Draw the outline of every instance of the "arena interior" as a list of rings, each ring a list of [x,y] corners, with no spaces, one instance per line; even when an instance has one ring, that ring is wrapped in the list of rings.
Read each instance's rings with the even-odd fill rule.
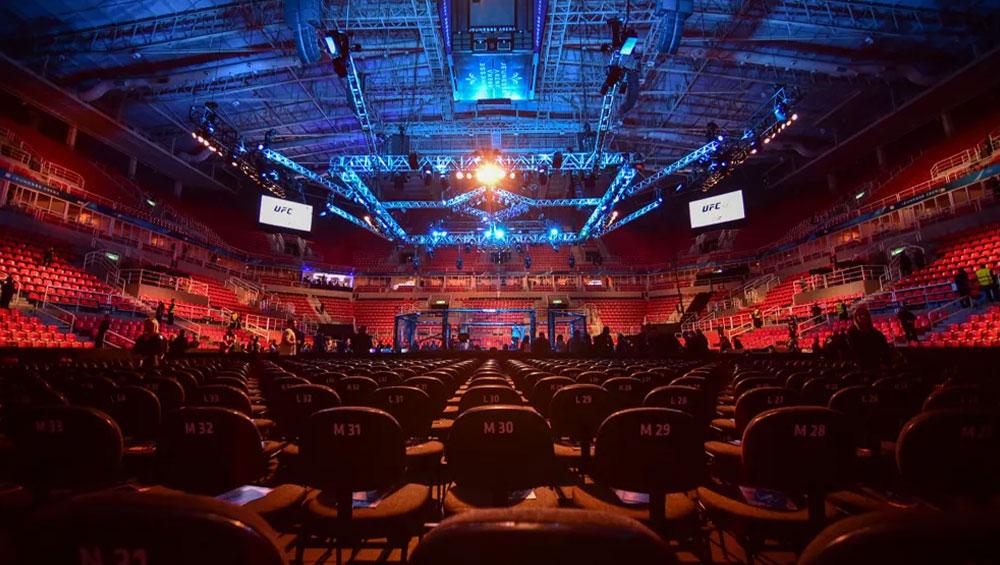
[[[1000,0],[322,0],[4,0],[0,10],[0,563],[99,565],[397,563],[428,565],[745,563],[806,564],[1000,564]]]

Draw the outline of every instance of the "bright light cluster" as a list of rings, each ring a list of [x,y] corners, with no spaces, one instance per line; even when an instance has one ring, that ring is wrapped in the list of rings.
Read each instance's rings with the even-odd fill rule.
[[[502,179],[506,176],[506,171],[496,163],[490,162],[486,162],[479,166],[475,172],[475,177],[477,181],[487,186],[494,186]]]

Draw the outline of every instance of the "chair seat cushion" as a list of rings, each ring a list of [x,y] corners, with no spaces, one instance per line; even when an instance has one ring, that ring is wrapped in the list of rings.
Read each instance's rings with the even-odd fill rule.
[[[278,530],[286,530],[280,525],[292,523],[297,510],[305,499],[307,494],[307,488],[297,485],[283,484],[275,487],[265,496],[242,506],[257,513]]]
[[[557,458],[568,459],[579,459],[582,455],[581,447],[578,445],[573,445],[557,442],[554,445],[554,453]]]
[[[405,484],[384,497],[374,508],[353,508],[352,513],[352,530],[362,536],[369,534],[385,535],[400,528],[407,531],[422,524],[424,513],[431,499],[431,490],[429,486],[417,484]],[[306,497],[304,505],[307,514],[315,520],[322,521],[332,528],[336,526],[337,510],[334,492],[316,490],[309,493]]]
[[[495,506],[490,493],[476,489],[472,489],[456,485],[449,489],[444,499],[444,510],[446,515],[455,514],[475,509],[500,507],[518,509],[558,508],[558,495],[553,489],[546,487],[538,487],[534,489],[534,499],[525,498],[503,506]]]
[[[731,419],[719,418],[721,419],[713,419],[711,422],[711,426],[726,432],[734,433],[736,430],[735,420]]]
[[[432,431],[436,436],[444,438],[451,429],[454,422],[454,419],[443,418],[432,421]]]
[[[753,521],[805,525],[808,521],[808,512],[804,508],[793,511],[776,510],[754,506],[704,487],[698,487],[697,492],[698,499],[710,513],[724,514],[731,518]],[[829,518],[837,514],[836,509],[827,502],[826,513]]]
[[[423,465],[439,463],[444,453],[444,444],[436,440],[431,440],[412,445],[406,446],[406,455],[409,465]]]
[[[742,450],[741,446],[736,445],[726,442],[712,441],[704,442],[704,447],[707,452],[714,457],[727,458],[734,458],[739,459],[742,455]]]
[[[624,504],[611,489],[595,484],[587,484],[582,486],[574,487],[572,491],[572,501],[574,506],[583,509],[614,513],[645,522],[649,522],[649,509],[647,504]],[[696,505],[693,499],[685,493],[668,493],[666,497],[665,516],[668,521],[697,520],[696,511]]]
[[[720,405],[716,407],[716,412],[722,416],[727,418],[731,418],[735,413],[735,405],[730,404],[728,405]]]

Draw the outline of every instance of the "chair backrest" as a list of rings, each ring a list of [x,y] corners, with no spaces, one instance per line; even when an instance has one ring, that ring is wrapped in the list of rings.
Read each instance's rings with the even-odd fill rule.
[[[704,457],[703,434],[700,424],[688,413],[664,408],[642,407],[618,411],[607,418],[598,430],[595,446],[595,459],[592,473],[596,481],[611,488],[642,492],[677,492],[696,488],[704,478]]]
[[[409,386],[381,387],[372,393],[371,400],[372,406],[388,413],[394,417],[401,427],[405,438],[425,438],[429,436],[434,418],[433,408],[428,394],[418,388]]]
[[[802,387],[799,397],[802,404],[821,406],[826,406],[831,396],[839,390],[843,386],[840,380],[833,378],[822,377],[808,380]]]
[[[575,381],[580,384],[595,384],[600,385],[609,379],[609,375],[602,371],[592,371],[585,371],[575,376]]]
[[[72,379],[67,388],[67,395],[73,404],[106,410],[108,405],[111,393],[117,389],[118,385],[110,378],[98,376],[80,376]]]
[[[634,565],[655,565],[676,563],[674,555],[662,540],[645,526],[629,518],[609,513],[568,509],[541,509],[535,510],[486,509],[470,511],[448,518],[422,538],[412,556],[413,565],[463,565],[470,563],[485,565],[549,565],[555,563],[573,563],[579,565],[619,563]]]
[[[344,406],[367,406],[370,402],[370,396],[379,386],[377,382],[372,378],[359,376],[351,376],[337,382],[335,389],[341,399]]]
[[[423,391],[428,395],[434,417],[438,416],[445,407],[447,403],[449,393],[448,387],[440,377],[426,376],[418,376],[408,378],[403,382],[403,386],[415,387]]]
[[[336,391],[329,387],[315,384],[300,384],[286,388],[277,393],[270,406],[270,413],[284,435],[290,439],[296,439],[301,437],[312,414],[321,410],[341,405],[341,400]]]
[[[565,386],[577,384],[573,379],[565,376],[557,377],[546,377],[537,381],[533,387],[529,395],[529,403],[538,411],[542,414],[548,415],[551,400],[557,390]]]
[[[792,392],[784,388],[776,387],[763,387],[750,390],[738,397],[734,409],[734,418],[737,434],[742,434],[746,427],[753,418],[764,411],[794,404],[796,397]]]
[[[923,404],[922,411],[957,408],[958,409],[975,409],[994,410],[1000,408],[997,404],[997,397],[994,391],[986,387],[975,385],[955,385],[942,387],[929,395]]]
[[[20,414],[11,424],[14,446],[13,465],[16,479],[23,485],[40,488],[81,488],[108,484],[117,479],[122,457],[123,441],[120,429],[111,417],[105,413],[89,407],[49,405],[35,408]]]
[[[822,492],[843,484],[852,477],[855,449],[850,426],[843,414],[825,407],[793,406],[768,410],[756,416],[747,427],[743,435],[742,454],[744,477],[748,485],[798,493]]]
[[[580,441],[592,441],[600,425],[615,409],[610,393],[605,389],[597,385],[587,384],[573,384],[559,389],[552,398],[549,410],[550,421],[553,434],[558,437],[567,437]]]
[[[296,376],[283,376],[269,381],[264,386],[264,392],[267,398],[270,399],[275,398],[283,390],[293,386],[301,385],[310,383],[307,379]]]
[[[246,393],[241,390],[227,385],[207,385],[198,388],[196,396],[190,404],[200,406],[207,406],[228,408],[236,411],[248,416],[252,416],[252,405],[250,399]]]
[[[985,498],[990,494],[997,492],[1000,481],[1000,442],[998,414],[995,410],[943,409],[922,412],[912,418],[903,426],[897,441],[897,463],[902,479],[917,490],[935,494],[967,494]]]
[[[175,378],[169,377],[151,377],[144,380],[141,385],[155,394],[160,402],[162,414],[165,414],[184,405],[185,399],[185,391],[182,385]]]
[[[461,413],[452,426],[446,445],[446,455],[449,469],[458,484],[487,490],[507,492],[527,489],[547,483],[552,470],[553,446],[550,428],[540,414],[526,406],[478,406]]]
[[[766,387],[774,387],[778,385],[777,380],[771,377],[764,377],[752,377],[744,379],[735,384],[733,388],[734,397],[738,398],[743,394],[750,390]]]
[[[707,421],[709,413],[705,392],[697,387],[672,384],[655,388],[647,394],[643,401],[643,406],[650,407],[659,407],[682,411],[692,415],[698,422],[703,423]]]
[[[161,481],[168,486],[199,494],[218,494],[258,480],[264,474],[266,462],[257,428],[248,416],[237,411],[222,407],[185,407],[167,414],[163,423],[161,436],[157,446],[158,473]]]
[[[605,381],[601,386],[609,392],[617,410],[619,410],[636,407],[641,405],[647,390],[638,379],[627,377],[614,377]]]
[[[501,385],[485,385],[483,386],[474,386],[467,388],[459,401],[459,405],[458,409],[460,414],[474,407],[492,405],[519,405],[523,403],[520,394],[515,390],[509,386]]]
[[[394,371],[381,370],[380,371],[376,371],[370,376],[378,383],[379,387],[394,386],[401,384],[404,378]]]
[[[277,535],[261,517],[252,511],[207,497],[175,492],[104,492],[81,496],[45,507],[30,516],[23,534],[17,541],[19,551],[25,558],[24,563],[180,563],[191,565],[215,565],[221,563],[238,563],[246,565],[282,565],[285,561],[277,540]]]
[[[504,377],[496,375],[486,375],[484,376],[477,376],[472,378],[469,382],[469,386],[506,386],[510,387],[511,385],[510,381]]]
[[[887,563],[904,563],[912,565],[935,565],[943,563],[996,563],[995,539],[1000,538],[1000,521],[996,512],[971,511],[957,512],[945,512],[922,509],[870,513],[846,518],[835,522],[822,531],[803,551],[798,562],[801,565],[838,565],[847,563],[859,565],[879,565]]]
[[[373,408],[363,407],[338,407],[320,411],[311,416],[308,429],[300,445],[300,455],[310,484],[319,488],[342,492],[372,491],[393,486],[400,480],[405,470],[405,435],[399,423],[387,412]]]
[[[797,392],[801,390],[805,383],[812,379],[817,377],[817,375],[809,372],[796,372],[787,376],[784,381],[785,388]]]
[[[133,441],[145,441],[155,439],[159,433],[161,418],[161,406],[157,396],[151,391],[145,388],[137,386],[124,386],[112,391],[109,398],[108,413],[116,421],[125,439]]]

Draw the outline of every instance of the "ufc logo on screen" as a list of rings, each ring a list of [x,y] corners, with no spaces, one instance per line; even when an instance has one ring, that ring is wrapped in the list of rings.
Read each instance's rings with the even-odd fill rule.
[[[291,207],[285,206],[275,206],[275,212],[279,214],[283,214],[290,215],[292,214],[293,210]]]
[[[717,202],[713,203],[703,206],[702,211],[704,212],[708,212],[714,210],[720,210],[721,208],[721,204]]]

